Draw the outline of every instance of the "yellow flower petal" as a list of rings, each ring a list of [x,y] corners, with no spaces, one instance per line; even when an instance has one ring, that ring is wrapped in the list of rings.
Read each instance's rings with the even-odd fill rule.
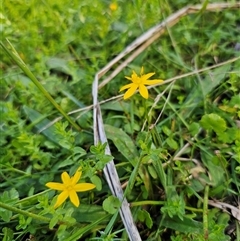
[[[54,206],[54,208],[55,208],[59,207],[69,196],[71,202],[77,207],[79,206],[80,202],[78,196],[76,192],[82,192],[90,190],[96,187],[94,184],[88,183],[81,183],[77,184],[81,176],[82,172],[81,173],[81,168],[78,168],[75,174],[70,179],[70,177],[67,172],[63,172],[61,176],[63,183],[50,182],[45,185],[51,189],[63,191],[58,195],[57,200]]]
[[[144,75],[140,78],[142,78],[142,82],[144,85],[144,82],[148,80],[151,76],[155,75],[154,71],[153,73],[149,73],[145,75]]]
[[[137,75],[135,71],[132,71],[132,73],[131,77],[129,77],[125,76],[125,78],[133,82],[120,88],[120,92],[121,91],[128,89],[124,95],[124,100],[125,100],[132,96],[138,88],[141,95],[143,97],[147,99],[148,97],[148,91],[145,85],[154,85],[162,82],[164,81],[159,79],[149,80],[150,76],[151,77],[156,73],[152,72],[147,74],[143,74],[144,72],[144,68],[142,65],[140,72],[140,76]]]
[[[70,201],[77,207],[78,207],[80,203],[77,193],[73,190],[72,189],[69,193]]]
[[[134,84],[138,84],[140,83],[138,82],[142,80],[137,76],[133,77],[131,79]]]
[[[57,200],[54,206],[54,208],[56,208],[60,206],[68,197],[68,192],[69,191],[65,190],[60,194],[58,195]]]
[[[109,8],[113,11],[117,10],[118,7],[117,3],[111,3],[109,6]]]
[[[123,99],[124,97],[124,100],[130,97],[134,94],[138,87],[138,85],[136,84],[132,84],[131,88],[128,89],[124,95]]]
[[[148,91],[146,87],[144,87],[146,86],[142,84],[140,85],[139,86],[139,91],[142,97],[145,97],[143,98],[148,99]]]
[[[164,82],[162,81],[164,80],[156,79],[154,80],[146,80],[144,83],[144,85],[155,85],[156,84]]]
[[[82,172],[81,173],[81,168],[78,168],[75,174],[74,175],[71,179],[72,186],[73,185],[75,185],[79,180],[81,176]]]
[[[127,76],[125,76],[125,78],[132,81],[132,78]]]
[[[61,183],[51,182],[49,182],[45,184],[48,188],[55,190],[61,190],[61,191],[65,189],[65,185]]]
[[[76,184],[74,187],[74,190],[77,192],[82,192],[94,189],[96,186],[94,184],[88,183],[78,183],[80,184]]]
[[[121,87],[122,88],[118,91],[120,92],[131,87],[133,84],[132,82],[131,84],[123,85],[125,86]]]
[[[133,71],[132,75],[132,79],[133,78],[139,77],[138,76],[135,71]]]
[[[63,184],[68,185],[71,181],[71,179],[67,172],[63,172],[61,175],[61,178],[63,182]]]

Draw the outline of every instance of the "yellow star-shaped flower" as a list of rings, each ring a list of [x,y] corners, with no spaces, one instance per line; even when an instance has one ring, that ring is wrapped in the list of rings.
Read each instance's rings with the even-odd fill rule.
[[[126,85],[121,88],[120,91],[122,91],[126,89],[128,89],[124,95],[124,100],[131,97],[135,92],[138,88],[140,93],[143,98],[148,99],[148,90],[145,85],[154,85],[163,82],[163,80],[157,79],[152,80],[148,80],[149,78],[155,74],[156,73],[153,73],[143,74],[144,70],[143,66],[141,69],[140,76],[137,75],[135,71],[134,70],[131,77],[129,77],[125,76],[125,78],[132,81],[132,83]]]
[[[78,196],[76,192],[82,192],[90,190],[95,188],[95,185],[90,183],[76,183],[78,182],[80,178],[82,173],[80,167],[76,172],[73,177],[70,178],[69,174],[66,172],[61,173],[61,178],[63,183],[50,182],[46,183],[46,186],[50,188],[50,189],[62,191],[58,196],[57,200],[54,206],[54,208],[60,207],[59,206],[69,197],[71,202],[77,207],[79,206],[80,202]]]
[[[109,6],[109,7],[112,11],[116,11],[118,7],[117,3],[111,3]]]

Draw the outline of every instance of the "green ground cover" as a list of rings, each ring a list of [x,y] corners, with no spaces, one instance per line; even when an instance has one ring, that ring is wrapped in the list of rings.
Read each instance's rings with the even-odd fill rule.
[[[139,36],[177,11],[190,3],[186,0],[171,1],[163,0],[101,1],[97,0],[71,1],[48,0],[43,1],[3,0],[0,4],[1,57],[0,144],[0,240],[32,241],[47,240],[55,241],[96,240],[129,240],[118,212],[119,200],[113,197],[103,174],[103,167],[112,158],[104,154],[105,144],[94,146],[92,103],[92,85],[95,74]],[[201,12],[184,16],[176,25],[170,28],[148,48],[141,53],[109,83],[99,90],[99,101],[104,101],[118,95],[121,87],[130,83],[124,76],[131,76],[133,70],[139,75],[143,65],[145,74],[155,72],[151,79],[174,80],[149,90],[149,99],[144,99],[138,92],[125,101],[122,97],[105,102],[101,107],[105,129],[118,174],[142,240],[157,241],[183,241],[188,240],[205,241],[240,241],[240,79],[240,9],[232,9],[210,12],[204,10],[206,0]],[[61,174],[66,172],[73,177],[80,166],[82,171],[79,183],[88,191],[77,193],[81,203],[77,208],[69,199],[58,207],[54,208],[59,192],[49,189],[45,183],[54,182],[61,183]],[[26,71],[30,71],[57,104],[56,108],[19,66],[14,59],[18,54],[26,65]],[[179,76],[216,65],[224,63],[211,69],[177,79]],[[70,116],[71,123],[62,115],[80,109]],[[17,52],[12,58],[7,52],[12,53],[11,44]],[[83,183],[93,183],[96,187],[92,189]],[[68,176],[64,174],[64,183],[70,183]],[[191,4],[199,4],[203,1],[191,1]],[[74,188],[79,184],[73,183]]]

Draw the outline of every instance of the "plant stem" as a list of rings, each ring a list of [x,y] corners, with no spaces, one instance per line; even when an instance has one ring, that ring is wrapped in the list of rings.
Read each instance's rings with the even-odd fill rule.
[[[0,207],[10,211],[15,212],[19,214],[21,214],[25,216],[27,216],[40,221],[49,223],[51,219],[35,214],[19,209],[8,205],[9,204],[5,204],[1,202],[0,203]]]
[[[20,205],[18,204],[25,205],[23,204],[28,203],[34,200],[37,200],[38,197],[44,194],[49,192],[51,190],[49,189],[44,191],[43,191],[39,193],[33,195],[29,197],[24,198],[18,201],[17,204]]]
[[[204,195],[203,210],[203,228],[204,236],[205,240],[208,240],[208,199],[209,189],[209,185],[206,185]]]
[[[159,201],[147,200],[143,200],[145,201],[131,202],[130,205],[132,207],[136,206],[151,205],[162,205],[166,202],[164,201]]]
[[[130,118],[131,124],[130,122],[131,129],[131,133],[133,136],[134,130],[134,105],[133,98],[131,98],[130,107]]]
[[[159,201],[149,200],[145,200],[143,201],[131,202],[130,205],[132,207],[138,206],[151,205],[162,205],[166,202],[164,201]],[[193,212],[203,212],[203,209],[199,209],[191,207],[185,206],[185,209]]]
[[[147,99],[142,98],[144,109],[144,115],[145,119],[147,122],[147,124],[151,124],[149,122],[149,118],[147,110]]]
[[[10,42],[10,41],[7,40],[8,43],[10,47],[10,51],[1,41],[0,44],[5,51],[15,62],[22,70],[32,81],[39,89],[42,93],[52,104],[72,125],[77,129],[75,130],[81,131],[81,128],[73,121],[71,119],[62,109],[55,101],[52,97],[46,90],[43,86],[37,79],[30,70],[20,57],[15,49]]]

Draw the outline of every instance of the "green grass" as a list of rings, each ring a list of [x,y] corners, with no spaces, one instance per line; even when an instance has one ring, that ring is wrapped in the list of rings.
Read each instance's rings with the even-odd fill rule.
[[[40,1],[6,0],[1,3],[0,18],[1,44],[12,53],[9,41],[26,65],[24,69],[1,46],[0,131],[0,240],[30,241],[129,240],[118,212],[120,203],[111,193],[103,173],[104,166],[111,158],[104,154],[105,145],[94,146],[92,103],[92,84],[95,74],[139,36],[181,8],[188,5],[189,1],[181,0],[175,1],[153,0],[116,1],[118,8],[114,11],[108,6],[115,1],[76,1]],[[121,98],[103,103],[101,107],[105,129],[118,174],[142,240],[155,241],[206,241],[240,241],[239,213],[240,191],[240,63],[238,46],[240,42],[239,27],[240,11],[231,9],[211,12],[203,11],[185,16],[138,56],[111,81],[99,90],[99,102],[119,95],[119,88],[130,82],[123,77],[130,76],[133,69],[138,73],[143,65],[145,73],[155,72],[154,78],[166,80],[176,78],[170,82],[149,90],[150,97],[145,101],[138,93],[126,101]],[[79,194],[81,204],[77,209],[69,200],[57,209],[53,209],[56,193],[45,186],[47,182],[60,181],[61,173],[67,171],[72,176],[80,165],[83,171],[81,182],[90,182],[96,184],[96,190]],[[230,205],[226,214],[220,207],[211,205],[210,199]],[[197,73],[192,72],[224,63],[220,66]],[[64,118],[64,114],[78,109],[76,113],[69,115],[70,121]],[[178,77],[188,73],[192,73],[185,77]],[[195,5],[202,2],[190,1]]]

